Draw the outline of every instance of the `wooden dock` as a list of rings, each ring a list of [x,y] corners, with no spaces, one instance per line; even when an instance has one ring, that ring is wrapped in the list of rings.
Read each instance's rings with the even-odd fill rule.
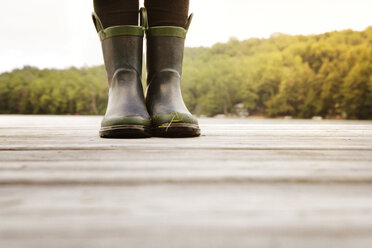
[[[153,248],[228,247],[304,247],[315,248],[372,247],[372,122],[344,121],[226,119],[201,119],[202,137],[190,139],[171,139],[157,138],[130,140],[101,139],[97,136],[101,117],[63,116],[0,116],[0,248],[47,248],[149,247]]]

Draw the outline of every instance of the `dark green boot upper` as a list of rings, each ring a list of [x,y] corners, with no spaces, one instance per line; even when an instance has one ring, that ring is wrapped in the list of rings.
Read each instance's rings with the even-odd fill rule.
[[[144,27],[127,25],[123,26],[115,26],[104,29],[97,15],[93,13],[93,19],[101,41],[105,66],[107,74],[109,86],[109,95],[106,113],[101,123],[102,129],[113,128],[133,126],[142,126],[146,129],[150,129],[151,121],[145,103],[141,80],[143,45]]]
[[[192,127],[196,133],[188,136],[198,136],[197,132],[200,132],[197,119],[189,112],[183,100],[181,92],[181,82],[184,46],[187,29],[180,27],[163,26],[159,27],[151,27],[146,30],[147,46],[147,86],[146,102],[147,108],[152,119],[153,128],[170,127],[173,123],[178,123],[178,130],[181,130],[181,123],[190,124],[187,128]],[[190,15],[187,26],[189,26],[192,16]]]

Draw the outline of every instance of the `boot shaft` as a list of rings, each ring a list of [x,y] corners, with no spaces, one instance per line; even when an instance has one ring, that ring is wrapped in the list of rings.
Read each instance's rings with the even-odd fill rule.
[[[179,37],[155,36],[151,36],[147,38],[147,84],[149,84],[157,73],[166,70],[170,70],[177,71],[180,77],[182,74],[182,70],[184,50],[184,45],[185,39]]]
[[[143,21],[146,28],[147,50],[146,54],[147,58],[147,84],[149,85],[154,77],[160,72],[166,70],[177,71],[180,77],[182,74],[182,69],[184,50],[185,40],[188,29],[192,20],[193,14],[190,15],[185,28],[173,26],[162,26],[148,27],[146,10],[144,8],[142,16],[144,16]]]
[[[140,78],[141,77],[142,67],[143,36],[117,36],[108,38],[102,41],[102,48],[105,66],[107,74],[109,86],[115,73],[118,69],[122,69],[135,70]]]
[[[143,40],[145,28],[141,26],[126,25],[109,27],[104,29],[99,17],[94,13],[92,15],[93,21],[101,41],[103,55],[105,67],[107,74],[109,85],[111,84],[113,77],[118,69],[122,69],[135,70],[140,78],[141,76],[142,68]]]

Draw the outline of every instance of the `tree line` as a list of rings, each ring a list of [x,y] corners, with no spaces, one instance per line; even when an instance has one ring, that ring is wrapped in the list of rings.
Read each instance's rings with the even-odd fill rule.
[[[361,32],[349,30],[331,32],[319,35],[301,36],[293,36],[277,33],[266,39],[252,39],[241,41],[232,38],[229,42],[216,44],[210,48],[185,48],[182,88],[184,99],[190,110],[197,115],[215,116],[219,114],[234,115],[238,103],[252,115],[256,115],[273,117],[288,116],[299,118],[310,118],[317,115],[326,118],[372,119],[372,26]],[[71,68],[64,70],[45,69],[41,70],[31,66],[0,74],[0,114],[103,114],[107,103],[107,80],[103,66],[86,68]]]

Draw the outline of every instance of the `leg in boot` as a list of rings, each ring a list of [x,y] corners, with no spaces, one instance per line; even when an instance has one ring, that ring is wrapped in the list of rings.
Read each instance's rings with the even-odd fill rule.
[[[142,62],[142,55],[144,28],[136,25],[121,25],[104,28],[97,14],[93,13],[93,19],[102,43],[103,56],[109,84],[109,96],[107,110],[101,124],[100,136],[108,138],[129,138],[150,137],[151,120],[146,108],[141,80]]]
[[[201,135],[197,120],[188,110],[183,100],[181,92],[181,81],[184,45],[187,30],[192,16],[187,19],[182,26],[151,26],[146,30],[147,44],[147,82],[148,86],[147,90],[146,101],[147,108],[152,118],[152,131],[154,136],[169,137],[192,137]],[[145,4],[147,7],[151,3],[160,2],[148,0]],[[161,20],[160,23],[167,23]],[[151,12],[149,16],[151,21]],[[177,19],[176,21],[171,23],[177,23]]]
[[[113,26],[131,25],[138,26],[138,20],[139,0],[93,0],[94,7],[94,11],[99,17],[102,23],[104,28],[112,27]]]

